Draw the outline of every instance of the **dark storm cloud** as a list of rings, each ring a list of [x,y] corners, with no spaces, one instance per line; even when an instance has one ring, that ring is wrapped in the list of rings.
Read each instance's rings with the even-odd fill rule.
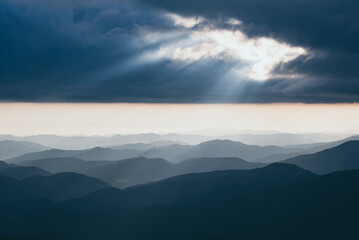
[[[137,7],[133,4],[125,2],[121,4],[104,2],[100,4],[95,2],[91,6],[79,4],[70,5],[66,4],[54,4],[41,2],[34,4],[24,1],[17,1],[13,3],[9,1],[0,4],[0,28],[2,35],[0,39],[0,99],[7,101],[66,101],[74,99],[81,101],[106,99],[112,101],[107,92],[116,89],[125,89],[126,85],[120,79],[112,86],[107,83],[103,86],[97,81],[88,81],[90,75],[116,64],[120,66],[122,62],[144,50],[138,43],[139,39],[135,35],[136,29],[140,26],[148,26],[160,28],[165,28],[171,23],[166,23],[166,19],[155,16],[155,11],[148,13],[145,8]],[[92,91],[97,87],[103,89],[103,93]],[[91,98],[85,91],[89,91],[94,94]],[[116,100],[124,97],[111,95]]]
[[[218,61],[199,66],[195,64],[188,66],[182,66],[170,65],[170,61],[150,62],[122,73],[119,69],[130,59],[143,52],[159,46],[150,44],[144,47],[139,43],[140,39],[136,34],[138,27],[150,27],[157,30],[164,30],[171,25],[170,20],[155,15],[156,11],[150,12],[140,6],[132,4],[120,4],[106,5],[96,4],[92,6],[77,5],[71,8],[65,7],[55,10],[53,5],[43,9],[29,5],[13,5],[9,3],[1,5],[0,12],[0,27],[4,36],[0,40],[2,54],[0,58],[1,63],[0,68],[1,77],[0,84],[0,95],[2,100],[19,101],[77,101],[110,102],[114,101],[145,102],[181,102],[201,101],[201,95],[223,74],[224,64]]]
[[[9,0],[0,2],[0,101],[12,101],[141,102],[348,102],[359,101],[359,44],[359,9],[357,1],[255,0],[191,1],[187,0],[165,1],[147,0],[142,2],[106,0],[76,1]],[[151,51],[160,48],[162,41],[144,42],[142,32],[160,32],[175,36],[181,28],[165,15],[166,11],[196,17],[201,16],[206,18],[193,29],[205,27],[232,29],[226,22],[229,18],[236,18],[243,22],[239,28],[250,36],[267,36],[294,45],[306,47],[311,55],[298,58],[288,63],[278,65],[275,69],[274,73],[298,75],[298,79],[282,78],[270,79],[265,82],[257,82],[246,79],[234,80],[233,86],[223,87],[217,82],[233,68],[233,63],[216,59],[196,61],[189,64],[174,62],[168,59],[159,59],[144,61],[136,65],[137,60],[141,61],[141,54],[146,53],[151,56]],[[135,59],[130,67],[124,70],[131,60]],[[170,41],[177,41],[180,36],[176,36]]]
[[[211,18],[216,18],[221,16],[238,18],[246,25],[242,28],[250,35],[264,35],[274,37],[293,44],[312,48],[327,49],[334,49],[351,53],[359,51],[359,47],[357,43],[359,39],[358,30],[359,32],[359,5],[358,1],[348,0],[329,0],[325,1],[313,0],[294,0],[290,1],[284,0],[254,0],[250,1],[244,0],[225,0],[221,1],[211,0],[201,0],[197,1],[183,0],[172,1],[152,0],[143,0],[143,3],[163,9],[187,15],[199,15]]]
[[[301,74],[306,76],[308,85],[298,89],[297,96],[288,93],[284,90],[276,94],[285,101],[317,101],[322,91],[322,97],[319,101],[354,101],[358,101],[359,89],[358,85],[359,77],[359,2],[351,0],[330,0],[326,1],[312,0],[294,0],[290,1],[282,0],[255,0],[251,1],[243,0],[229,0],[217,1],[213,0],[199,1],[182,0],[178,1],[147,0],[143,3],[159,8],[187,15],[199,15],[211,18],[222,16],[237,18],[243,22],[241,29],[250,36],[266,36],[295,45],[306,47],[312,53],[310,57],[302,57],[286,64],[282,64],[275,69],[277,73],[286,73]],[[264,89],[264,96],[274,91],[268,91],[268,83],[255,87],[260,91]],[[289,84],[297,84],[289,80],[282,79],[284,85]],[[313,93],[313,99],[309,98]]]

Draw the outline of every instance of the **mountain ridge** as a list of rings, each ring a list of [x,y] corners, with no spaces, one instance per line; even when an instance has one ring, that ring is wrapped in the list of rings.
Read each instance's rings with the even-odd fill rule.
[[[320,174],[325,174],[330,173],[336,171],[346,170],[359,169],[359,141],[353,140],[354,141],[349,141],[332,148],[327,149],[313,154],[301,155],[281,162],[287,163],[291,163],[303,168],[314,172]]]

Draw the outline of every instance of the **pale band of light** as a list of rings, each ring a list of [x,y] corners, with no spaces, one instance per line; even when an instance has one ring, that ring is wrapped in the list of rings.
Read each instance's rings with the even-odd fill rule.
[[[79,134],[90,135],[103,135],[141,133],[149,132],[160,133],[176,132],[215,128],[232,128],[246,130],[272,130],[297,133],[312,132],[359,131],[359,104],[125,104],[96,104],[90,103],[86,104],[14,103],[0,103],[0,134],[30,135],[35,134],[48,134],[71,135]]]

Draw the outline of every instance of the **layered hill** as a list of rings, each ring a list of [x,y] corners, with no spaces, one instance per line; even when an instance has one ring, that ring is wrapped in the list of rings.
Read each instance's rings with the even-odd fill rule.
[[[43,176],[36,176],[20,179],[7,175],[0,175],[0,191],[1,195],[0,204],[8,204],[12,205],[18,203],[41,199],[45,199],[57,202],[72,198],[80,197],[102,188],[108,187],[108,184],[104,182],[94,178],[74,173],[60,173],[55,175]]]
[[[3,160],[11,158],[22,155],[27,153],[44,151],[45,150],[49,149],[49,148],[36,143],[25,141],[17,141],[3,140],[5,141],[0,141],[0,160]]]
[[[47,158],[58,158],[62,157],[77,158],[88,161],[109,160],[121,160],[129,158],[145,157],[150,158],[162,158],[174,163],[190,158],[213,157],[236,157],[244,159],[248,161],[253,161],[277,154],[297,153],[301,149],[291,148],[284,148],[276,146],[263,146],[247,145],[240,142],[236,142],[227,140],[214,140],[195,145],[180,145],[176,144],[159,147],[154,147],[146,150],[124,149],[118,149],[102,148],[98,147],[85,150],[65,150],[53,149],[41,152],[31,153],[7,160],[13,163],[24,161],[35,160]]]
[[[332,172],[344,170],[359,169],[359,141],[348,141],[338,146],[328,149],[312,154],[302,155],[292,158],[282,161],[286,163],[291,163],[303,168],[319,174],[324,174]]]
[[[46,176],[51,175],[51,173],[47,171],[37,167],[33,166],[19,166],[12,164],[8,164],[4,162],[0,161],[0,173],[1,175],[10,176],[20,179],[39,175],[40,176]]]
[[[303,181],[315,178],[315,174],[290,164],[273,164],[266,167],[250,170],[236,170],[218,171],[203,173],[186,174],[170,178],[157,182],[122,190],[112,188],[100,190],[81,199],[71,201],[68,204],[72,206],[91,208],[115,208],[140,207],[162,205],[182,204],[187,201],[195,203],[199,203],[204,197],[204,193],[211,193],[220,189],[227,192],[227,190],[236,190],[231,193],[232,197],[249,194],[267,189],[282,187]],[[227,197],[223,195],[217,198]]]
[[[174,164],[160,158],[145,158],[141,157],[115,161],[86,161],[74,158],[53,158],[34,160],[20,162],[17,164],[24,166],[33,166],[44,169],[52,173],[67,172],[75,172],[95,177],[107,182],[116,187],[123,188],[139,184],[147,183],[182,174],[201,172],[207,172],[219,170],[238,169],[251,169],[264,166],[266,164],[248,162],[239,158],[197,158],[189,159],[179,163]]]
[[[76,199],[70,199],[60,203],[45,202],[38,199],[17,201],[10,206],[0,204],[0,211],[7,221],[1,221],[0,232],[5,235],[20,239],[46,239],[46,238],[67,240],[74,239],[129,239],[133,240],[148,239],[194,239],[281,239],[357,239],[359,235],[356,225],[356,220],[359,213],[358,203],[359,197],[359,170],[342,171],[320,176],[290,164],[274,164],[266,167],[250,170],[231,170],[182,175],[156,182],[123,190],[112,188],[105,188]],[[20,191],[16,184],[11,183],[12,179],[7,179],[7,191],[24,193],[24,188]],[[5,182],[0,179],[0,184]]]

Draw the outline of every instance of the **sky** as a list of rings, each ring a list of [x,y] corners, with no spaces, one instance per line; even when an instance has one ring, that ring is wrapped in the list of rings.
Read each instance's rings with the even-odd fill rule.
[[[35,102],[129,102],[152,103],[263,103],[294,102],[317,103],[344,103],[359,102],[359,2],[351,0],[293,0],[289,2],[282,0],[225,0],[221,1],[207,0],[177,0],[173,1],[151,0],[53,0],[0,0],[0,30],[2,34],[0,41],[0,101]]]
[[[249,104],[255,110],[261,103],[270,110],[277,104],[290,104],[296,110],[303,103],[331,109],[332,113],[344,106],[352,108],[351,103],[359,103],[359,1],[349,0],[268,0],[221,0],[175,0],[171,1],[155,0],[0,0],[0,97],[1,121],[9,121],[6,103],[18,103],[12,109],[23,109],[23,103],[33,103],[26,109],[34,114],[47,103],[59,103],[68,105],[51,105],[68,118],[74,103],[103,103],[103,109],[112,108],[114,103],[164,104],[176,110],[177,115],[183,113],[181,103],[189,109],[200,106],[204,112],[224,105],[207,105],[212,104]],[[348,120],[336,114],[337,129],[342,128]],[[31,128],[30,120],[36,116],[30,116],[21,126]],[[271,128],[270,115],[266,124],[256,128]],[[237,113],[233,112],[232,116],[228,113],[228,121],[232,121]],[[168,113],[164,111],[159,115],[164,116]]]

